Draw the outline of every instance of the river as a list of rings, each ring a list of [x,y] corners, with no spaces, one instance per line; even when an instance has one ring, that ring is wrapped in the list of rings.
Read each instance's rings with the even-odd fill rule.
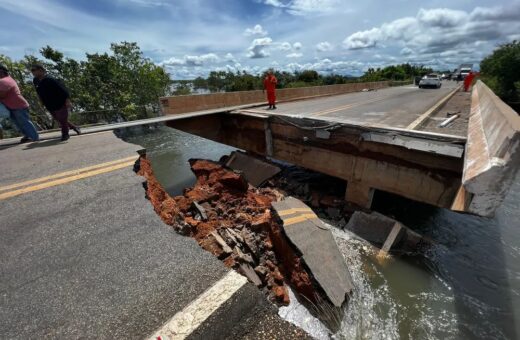
[[[396,258],[381,264],[374,260],[371,248],[364,242],[338,230],[339,245],[347,260],[356,286],[355,293],[348,306],[341,330],[334,338],[341,339],[516,339],[520,333],[520,180],[519,175],[511,188],[509,195],[494,218],[484,218],[456,213],[403,199],[385,193],[376,193],[373,209],[395,218],[411,228],[432,239],[436,245],[422,258]],[[187,162],[190,158],[217,159],[235,149],[230,147],[190,135],[162,126],[128,128],[120,132],[124,139],[146,148],[157,178],[171,195],[179,194],[184,188],[193,184],[194,179]]]

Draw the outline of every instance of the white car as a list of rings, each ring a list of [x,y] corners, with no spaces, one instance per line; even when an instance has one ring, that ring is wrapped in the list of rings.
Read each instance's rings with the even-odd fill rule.
[[[419,84],[419,88],[432,87],[436,88],[440,88],[442,85],[439,75],[435,74],[427,74],[429,75],[425,75],[420,81]]]

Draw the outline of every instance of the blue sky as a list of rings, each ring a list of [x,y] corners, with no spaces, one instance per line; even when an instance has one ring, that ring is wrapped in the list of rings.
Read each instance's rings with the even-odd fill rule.
[[[363,1],[341,0],[0,0],[2,19],[0,23],[0,53],[19,59],[25,54],[36,54],[41,46],[50,45],[73,58],[83,58],[86,52],[106,52],[111,42],[134,41],[139,44],[145,55],[158,64],[165,66],[174,79],[188,79],[207,74],[211,70],[244,70],[257,73],[270,67],[288,71],[312,68],[321,72],[359,75],[368,68],[406,62],[441,68],[453,68],[463,62],[477,63],[499,44],[520,38],[520,1],[508,1],[432,0],[428,1],[402,0],[367,0]]]

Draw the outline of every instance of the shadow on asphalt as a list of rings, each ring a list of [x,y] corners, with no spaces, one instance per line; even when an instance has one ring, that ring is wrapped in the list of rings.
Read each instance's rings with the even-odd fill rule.
[[[37,148],[53,146],[63,143],[60,138],[56,138],[58,139],[53,139],[39,142],[35,143],[27,144],[26,148],[24,148],[24,150]]]

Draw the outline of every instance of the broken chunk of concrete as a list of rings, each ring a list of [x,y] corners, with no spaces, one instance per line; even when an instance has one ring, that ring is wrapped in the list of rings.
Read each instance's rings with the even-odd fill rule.
[[[212,231],[210,234],[214,237],[216,241],[221,247],[224,252],[228,254],[231,254],[233,251],[220,235],[215,231]]]
[[[194,201],[192,203],[192,207],[200,216],[203,221],[207,221],[208,218],[206,212],[205,208],[201,206],[201,205]]]
[[[280,168],[269,163],[241,152],[236,151],[232,153],[226,164],[230,169],[241,171],[249,183],[256,187],[257,187],[280,172]]]
[[[254,261],[251,255],[247,254],[244,254],[241,249],[237,246],[233,249],[233,252],[238,259],[242,262],[245,263],[254,264]]]
[[[366,240],[377,245],[380,248],[386,240],[396,221],[383,215],[375,213],[368,214],[357,210],[352,216],[346,226],[347,229]],[[399,236],[397,241],[399,241],[402,234],[397,236]]]
[[[241,234],[244,240],[247,247],[256,258],[259,258],[259,251],[257,246],[255,240],[254,236],[246,229],[244,228],[241,232]]]
[[[228,228],[227,231],[230,234],[237,240],[237,243],[245,243],[245,242],[242,236],[237,232],[231,228]]]
[[[248,264],[244,263],[241,263],[239,267],[241,272],[249,279],[249,281],[256,285],[258,287],[262,285],[262,281],[256,273],[254,269]]]
[[[266,277],[269,271],[267,270],[269,269],[264,266],[258,265],[260,266],[255,267],[254,269],[255,271],[262,279]]]
[[[357,210],[350,219],[345,228],[381,249],[380,257],[386,256],[386,253],[392,253],[415,252],[430,245],[431,241],[427,239],[395,220],[379,213],[373,212],[369,214]]]
[[[230,233],[228,229],[221,229],[220,232],[221,235],[224,234],[226,239],[230,242],[228,243],[231,244],[233,246],[237,244],[238,244],[238,242],[236,238],[234,237],[232,233]]]
[[[352,292],[353,288],[352,280],[346,264],[339,250],[332,234],[328,227],[315,215],[309,207],[299,200],[293,197],[289,197],[284,200],[279,202],[273,202],[272,207],[283,222],[283,230],[291,242],[302,255],[303,260],[313,276],[317,284],[321,287],[329,301],[336,307],[341,307],[346,300],[346,297]]]

